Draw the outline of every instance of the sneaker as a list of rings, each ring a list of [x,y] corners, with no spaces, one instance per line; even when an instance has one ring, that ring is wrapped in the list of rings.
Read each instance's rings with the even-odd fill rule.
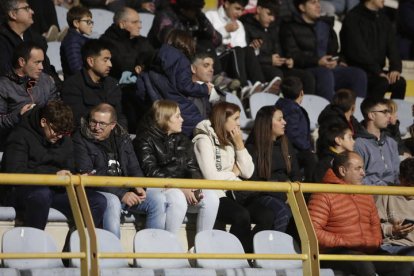
[[[280,77],[276,76],[267,84],[263,90],[263,92],[271,93],[274,94],[278,95],[280,93],[280,89],[281,79]]]
[[[44,35],[47,42],[56,41],[57,41],[58,35],[59,35],[59,31],[56,25],[51,25],[47,33]]]

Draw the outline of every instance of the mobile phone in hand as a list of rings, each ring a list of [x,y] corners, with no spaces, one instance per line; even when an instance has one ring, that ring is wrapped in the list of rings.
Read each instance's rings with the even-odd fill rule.
[[[201,201],[202,200],[204,196],[202,190],[203,189],[198,189],[193,191],[194,195],[197,200],[197,201]]]
[[[333,56],[328,60],[331,61],[337,61],[339,58],[339,56]]]

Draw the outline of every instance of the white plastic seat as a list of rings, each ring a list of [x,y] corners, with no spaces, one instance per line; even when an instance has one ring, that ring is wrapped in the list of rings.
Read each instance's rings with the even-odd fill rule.
[[[51,65],[53,65],[54,66],[57,73],[59,74],[63,74],[61,62],[60,51],[61,42],[55,41],[51,42],[48,42],[47,55],[49,58]]]
[[[95,38],[99,38],[100,34],[101,35],[112,25],[113,21],[114,13],[108,10],[101,9],[95,8],[90,9],[90,10],[92,14],[92,19],[94,22],[93,32],[91,36],[91,37]]]
[[[250,106],[250,111],[252,119],[254,120],[258,111],[264,106],[275,105],[275,104],[279,98],[277,95],[272,94],[268,93],[260,92],[261,93],[256,93],[250,96],[249,100]]]
[[[67,19],[67,15],[68,9],[62,6],[55,5],[55,9],[56,11],[59,28],[61,31],[66,27],[68,27]]]
[[[329,103],[329,101],[322,97],[315,95],[304,95],[304,97],[301,105],[307,112],[309,117],[310,123],[310,127],[311,131],[315,130],[318,126],[317,121],[320,113]]]
[[[225,101],[231,103],[235,104],[239,106],[241,111],[240,112],[240,119],[241,129],[251,129],[253,125],[254,121],[253,119],[247,118],[247,116],[242,104],[239,98],[235,95],[231,93],[226,92],[225,95]]]
[[[180,243],[175,235],[165,230],[157,229],[144,229],[138,232],[137,232],[134,238],[134,252],[139,253],[151,253],[183,253],[185,252],[181,246]],[[187,259],[134,259],[138,267],[149,268],[189,268],[190,265]]]
[[[16,227],[9,230],[3,234],[2,243],[2,253],[55,253],[59,252],[54,241],[48,233],[39,229],[28,227]],[[4,267],[10,268],[14,268],[22,270],[26,269],[47,268],[63,268],[63,262],[59,259],[4,259],[3,261]]]
[[[405,136],[408,132],[408,128],[413,124],[412,107],[413,104],[407,101],[399,99],[393,99],[397,105],[398,107],[397,115],[400,122],[399,131],[400,129],[401,136]]]
[[[123,252],[120,240],[112,233],[108,231],[101,229],[95,229],[97,237],[98,249],[99,252],[117,252],[115,253]],[[100,268],[128,268],[128,259],[109,259],[105,258],[99,260]],[[80,252],[80,243],[79,234],[77,230],[71,234],[70,241],[70,252]],[[71,266],[76,267],[80,267],[80,259],[71,259]]]
[[[219,230],[206,230],[201,232],[197,233],[195,240],[195,244],[194,248],[196,253],[224,253],[243,254],[245,253],[241,243],[234,235],[225,231]],[[223,269],[232,268],[248,268],[250,267],[246,259],[230,259],[232,260],[224,259],[198,259],[196,264],[200,267],[207,268]]]
[[[152,26],[155,15],[148,13],[139,13],[140,17],[140,19],[142,22],[142,27],[140,31],[140,35],[146,38]]]
[[[361,110],[361,104],[364,99],[365,98],[359,97],[357,97],[356,100],[355,107],[355,111],[353,115],[358,121],[359,122],[363,121],[364,120]]]

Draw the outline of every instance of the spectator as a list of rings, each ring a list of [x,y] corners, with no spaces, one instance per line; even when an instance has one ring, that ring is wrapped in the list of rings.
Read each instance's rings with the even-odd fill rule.
[[[31,28],[34,31],[39,34],[41,34],[46,37],[51,27],[58,31],[59,26],[55,6],[53,0],[26,0],[34,12],[33,16],[34,18],[34,22]],[[57,32],[54,34],[58,34]],[[54,37],[55,39],[58,37]]]
[[[276,103],[275,106],[282,111],[287,123],[286,126],[286,135],[296,150],[297,152],[297,159],[301,168],[304,169],[304,180],[308,182],[312,182],[313,171],[317,162],[317,158],[313,148],[313,144],[311,136],[309,119],[308,114],[304,108],[300,106],[302,102],[304,94],[302,84],[299,78],[295,77],[287,77],[282,84],[282,91],[284,98],[280,98]]]
[[[248,179],[253,175],[254,169],[254,164],[250,155],[244,145],[240,128],[240,108],[235,104],[224,102],[220,102],[214,106],[209,120],[201,121],[196,127],[193,141],[195,154],[203,176],[205,179],[214,180],[221,180],[240,181],[243,179]],[[218,222],[231,225],[230,232],[236,236],[241,242],[245,251],[251,253],[253,250],[253,235],[259,231],[272,229],[274,218],[273,211],[267,208],[258,202],[254,202],[247,207],[242,206],[234,200],[232,191],[218,190],[220,202],[217,217]],[[251,223],[255,224],[254,230],[251,229]]]
[[[74,168],[73,145],[70,136],[73,126],[73,115],[70,107],[58,101],[51,101],[44,107],[37,106],[25,116],[22,121],[11,133],[7,141],[2,163],[2,171],[9,173],[32,174],[54,174],[62,176],[70,175]],[[23,226],[45,229],[50,207],[55,208],[64,214],[67,218],[71,218],[72,214],[68,196],[65,190],[59,187],[37,186],[19,186],[14,187],[12,195],[16,200],[11,204],[18,212],[22,212],[23,218]],[[106,207],[106,198],[95,191],[88,189],[86,191],[95,226],[100,228],[104,211]]]
[[[391,23],[385,14],[381,10],[384,6],[384,1],[368,0],[364,0],[354,9],[348,13],[343,23],[340,35],[342,52],[349,65],[358,67],[364,70],[368,77],[368,91],[367,96],[372,97],[383,98],[387,90],[392,92],[391,98],[395,98],[404,99],[406,90],[406,83],[405,79],[401,77],[402,63],[398,51],[395,32]],[[384,71],[386,59],[389,60],[388,70]]]
[[[76,126],[80,126],[81,117],[86,117],[92,108],[100,103],[109,103],[116,109],[118,121],[122,126],[126,127],[126,120],[122,110],[121,99],[121,91],[116,80],[108,76],[112,66],[111,59],[111,54],[109,45],[102,41],[91,39],[84,44],[81,50],[83,64],[83,68],[64,82],[62,93],[62,98],[64,102],[71,106],[74,116]]]
[[[89,8],[98,8],[110,10],[110,11],[115,12],[122,8],[126,5],[126,0],[80,0],[80,3],[84,6],[88,7]]]
[[[403,157],[403,158],[410,157],[411,157],[410,151],[409,150],[402,139],[401,134],[399,129],[400,123],[398,119],[397,110],[398,112],[398,106],[394,100],[390,99],[388,100],[387,100],[389,111],[390,109],[390,120],[385,132],[397,142],[399,155]]]
[[[82,69],[83,65],[81,53],[81,49],[82,47],[88,39],[86,36],[88,36],[92,33],[93,25],[92,14],[88,8],[80,6],[73,6],[67,13],[67,20],[69,28],[67,34],[61,43],[60,52],[62,67],[65,79],[66,79],[73,75]]]
[[[59,98],[54,81],[47,74],[43,73],[43,69],[44,53],[41,47],[33,42],[22,42],[15,50],[11,59],[13,67],[5,76],[0,77],[0,150],[2,150],[6,141],[8,135],[12,129],[21,119],[24,114],[36,105],[43,107],[49,100]]]
[[[75,156],[75,163],[77,171],[83,174],[93,175],[108,176],[143,177],[143,175],[132,145],[129,135],[117,122],[116,111],[110,104],[102,103],[92,109],[88,118],[82,120],[80,129],[75,134],[73,139]],[[166,220],[165,213],[165,207],[166,203],[165,198],[158,194],[139,187],[132,188],[108,187],[98,187],[99,192],[104,195],[107,201],[107,207],[104,214],[103,221],[103,228],[113,233],[120,239],[120,218],[122,209],[145,212],[147,214],[146,221],[146,228],[164,229]]]
[[[385,255],[389,255],[380,249],[382,240],[380,222],[377,209],[374,202],[372,195],[352,194],[314,193],[311,197],[310,201],[308,205],[309,212],[318,240],[320,252],[327,254],[370,255],[374,254]],[[376,275],[397,275],[406,276],[411,275],[411,264],[399,262],[341,261],[331,261],[321,263],[322,267],[328,267],[340,270],[357,276]],[[361,185],[364,176],[363,161],[361,157],[355,152],[345,152],[335,157],[332,168],[328,170],[323,180],[326,183],[330,183],[340,185]]]
[[[411,19],[414,13],[414,0],[399,0],[398,11],[397,23],[399,54],[400,52],[401,59],[406,60],[414,60],[414,25]]]
[[[295,76],[300,78],[303,84],[305,94],[315,94],[315,80],[312,74],[305,70],[295,68],[294,62],[292,58],[288,58],[283,55],[279,38],[279,22],[275,22],[278,17],[279,6],[275,0],[260,0],[257,4],[256,12],[252,14],[247,14],[241,17],[240,21],[242,21],[246,31],[246,42],[254,47],[258,53],[258,59],[261,65],[262,70],[267,80],[271,80],[273,76],[278,76],[282,79],[286,76]]]
[[[254,127],[246,143],[246,147],[253,158],[255,169],[251,180],[256,181],[273,181],[278,182],[301,181],[301,175],[295,154],[294,149],[285,135],[285,131],[286,121],[284,120],[282,111],[274,106],[265,106],[260,109],[256,115]],[[273,223],[273,230],[285,232],[292,216],[290,208],[286,203],[287,199],[286,194],[282,193],[267,192],[235,191],[236,199],[239,203],[245,206],[251,204],[251,202],[259,202],[273,211],[275,219]]]
[[[319,160],[315,168],[313,176],[313,181],[317,183],[321,183],[323,178],[328,170],[328,169],[332,167],[332,163],[335,157],[343,152],[348,151],[353,151],[355,142],[353,138],[352,132],[348,125],[343,123],[337,124],[331,124],[323,129],[323,131],[319,130],[319,136],[317,141],[318,149],[318,158]]]
[[[324,128],[328,128],[332,125],[336,125],[344,123],[351,129],[355,138],[356,133],[363,131],[363,127],[357,120],[353,115],[355,111],[356,97],[355,92],[351,90],[347,89],[339,89],[335,94],[332,100],[332,103],[326,106],[319,115],[318,119],[319,131],[320,134],[325,132]]]
[[[381,222],[381,226],[384,238],[381,248],[386,251],[392,254],[414,256],[414,217],[413,213],[414,207],[414,200],[413,196],[401,196],[382,195],[377,198],[376,204]],[[408,158],[400,163],[400,173],[399,177],[401,186],[412,187],[414,186],[414,158]]]
[[[134,148],[146,177],[202,179],[201,174],[194,153],[191,141],[185,135],[181,133],[183,121],[177,103],[167,100],[161,100],[154,103],[148,119],[143,121],[141,126],[137,132],[137,137],[134,141]],[[166,230],[177,233],[187,211],[198,213],[197,220],[197,232],[205,230],[211,230],[215,222],[219,201],[216,193],[212,190],[176,189],[156,189],[166,197],[167,205],[166,212],[167,216],[166,225]]]
[[[2,0],[0,5],[4,13],[7,14],[7,19],[5,23],[0,26],[0,75],[4,75],[11,71],[13,67],[11,59],[15,48],[24,41],[31,41],[37,43],[42,48],[44,55],[43,67],[45,73],[53,77],[53,78],[60,92],[61,81],[56,72],[53,66],[51,66],[49,59],[46,54],[47,46],[45,39],[41,35],[31,31],[30,27],[33,23],[33,11],[25,0]]]
[[[366,98],[361,104],[361,110],[364,117],[363,125],[366,127],[362,132],[357,134],[355,142],[355,151],[360,154],[364,161],[364,169],[366,173],[362,183],[369,185],[398,185],[399,165],[400,161],[398,153],[398,146],[396,141],[384,132],[388,125],[390,120],[390,111],[388,107],[388,103],[385,99],[373,98]]]
[[[295,0],[295,5],[299,14],[289,22],[282,24],[281,29],[281,41],[283,50],[286,56],[293,58],[296,67],[308,70],[314,75],[316,82],[316,94],[321,96],[331,101],[335,91],[341,88],[347,88],[356,92],[357,96],[364,97],[366,94],[367,82],[366,75],[361,69],[354,67],[349,67],[339,58],[338,45],[338,40],[333,28],[334,18],[328,17],[320,17],[320,0]]]

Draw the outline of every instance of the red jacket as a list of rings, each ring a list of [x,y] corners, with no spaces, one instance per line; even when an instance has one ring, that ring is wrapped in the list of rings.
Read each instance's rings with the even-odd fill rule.
[[[308,206],[311,219],[316,232],[321,252],[329,248],[344,247],[367,253],[371,253],[377,250],[382,243],[382,239],[379,216],[372,195],[350,194],[314,193],[311,197]],[[330,168],[323,179],[323,183],[346,184],[335,175]]]

